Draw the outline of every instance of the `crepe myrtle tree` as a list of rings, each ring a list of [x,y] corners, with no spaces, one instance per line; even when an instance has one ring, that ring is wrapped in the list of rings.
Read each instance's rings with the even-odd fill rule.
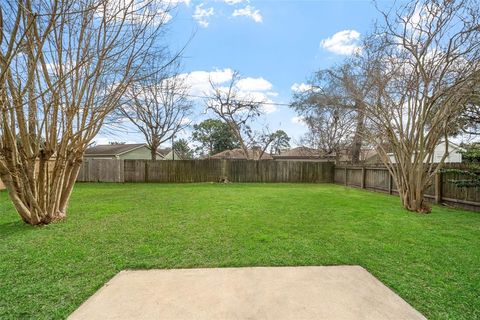
[[[441,168],[448,153],[448,137],[452,123],[457,123],[465,107],[475,94],[479,79],[480,65],[480,31],[478,2],[469,0],[449,1],[413,1],[383,14],[383,22],[379,24],[372,36],[367,38],[362,54],[365,75],[370,79],[373,89],[369,91],[365,106],[369,127],[367,139],[376,149],[394,179],[403,205],[408,210],[425,213],[430,212],[424,196],[426,188],[431,184],[434,174]],[[447,146],[444,156],[439,163],[433,162],[434,150],[443,139]]]
[[[106,0],[43,0],[37,1],[20,0],[2,3],[0,10],[0,177],[6,186],[14,206],[23,221],[33,225],[46,224],[66,218],[69,199],[80,168],[84,151],[101,128],[108,114],[118,106],[120,99],[137,75],[137,71],[143,65],[157,45],[162,42],[166,22],[170,19],[168,4],[160,1]]]

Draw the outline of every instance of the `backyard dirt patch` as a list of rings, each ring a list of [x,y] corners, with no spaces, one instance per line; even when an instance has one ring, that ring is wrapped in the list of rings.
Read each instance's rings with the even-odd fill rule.
[[[330,266],[326,267],[267,267],[156,270],[122,271],[113,278],[74,312],[69,318],[73,320],[86,319],[346,319],[426,319],[422,315],[363,268],[359,266]]]

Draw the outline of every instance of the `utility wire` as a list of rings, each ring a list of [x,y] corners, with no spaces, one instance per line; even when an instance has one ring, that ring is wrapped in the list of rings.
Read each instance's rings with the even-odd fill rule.
[[[269,105],[282,106],[291,107],[292,105],[293,104],[285,103],[280,103],[264,101],[248,101],[256,104]],[[184,94],[184,96],[195,98],[206,99],[215,99],[215,97],[209,96],[196,95],[188,94]],[[244,102],[240,100],[239,102]]]

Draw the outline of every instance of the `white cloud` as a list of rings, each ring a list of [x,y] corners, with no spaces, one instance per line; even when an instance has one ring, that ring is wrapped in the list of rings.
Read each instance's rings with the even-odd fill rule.
[[[202,3],[198,5],[197,5],[195,9],[194,13],[192,16],[199,24],[201,26],[205,28],[208,27],[209,23],[209,17],[213,16],[214,14],[214,8],[212,7],[206,8],[202,7],[205,5]]]
[[[182,74],[178,77],[182,77],[190,89],[190,95],[202,96],[211,92],[210,79],[214,84],[220,85],[227,82],[231,80],[233,75],[233,70],[228,68],[221,70],[209,71],[194,71],[187,74]]]
[[[172,5],[182,4],[182,3],[188,6],[190,5],[191,1],[189,0],[169,0],[169,3]]]
[[[245,8],[233,10],[235,11],[232,14],[233,18],[234,17],[244,16],[250,18],[257,23],[261,23],[263,20],[263,18],[260,12],[260,10],[255,10],[255,8],[249,5],[248,4]]]
[[[266,93],[267,96],[276,97],[279,95],[277,92],[273,92],[271,91]]]
[[[263,104],[261,108],[263,112],[267,114],[275,112],[277,109],[278,108],[274,105],[272,104],[268,104],[272,102],[268,102],[265,104]]]
[[[358,50],[360,50],[360,46],[358,45],[358,41],[360,37],[360,33],[355,30],[344,30],[334,34],[334,35],[328,38],[321,41],[321,47],[327,50],[336,54],[344,55],[348,55],[352,54]]]
[[[196,71],[179,75],[179,77],[182,77],[189,88],[189,93],[194,96],[208,96],[212,94],[211,81],[221,90],[227,90],[227,87],[232,79],[234,73],[233,69],[228,68],[211,71]],[[278,96],[278,93],[272,91],[273,85],[267,80],[262,77],[255,78],[251,77],[247,77],[239,80],[236,85],[237,93],[237,97],[240,99],[252,99],[256,101],[261,101],[266,103],[262,108],[265,113],[270,113],[276,111],[275,105],[268,103],[273,103],[272,97]]]
[[[267,93],[262,91],[240,90],[239,90],[237,94],[239,99],[250,100],[261,102],[263,103],[261,107],[262,112],[266,113],[270,113],[274,112],[278,109],[277,108],[274,103],[269,97]]]
[[[254,78],[248,77],[242,79],[238,81],[237,86],[240,90],[249,91],[266,91],[271,89],[272,88],[272,84],[268,81],[261,77],[259,78]]]
[[[245,1],[246,0],[224,0],[225,3],[229,5],[233,5],[241,3]]]
[[[192,123],[192,120],[190,118],[186,117],[184,118],[182,118],[181,123],[183,125],[187,125]]]
[[[410,17],[403,17],[402,19],[403,23],[409,31],[416,33],[421,30],[425,31],[429,22],[434,21],[439,14],[441,9],[439,5],[432,2],[433,3],[428,3],[421,5],[417,4],[414,11]]]
[[[309,84],[303,83],[297,84],[299,83],[295,83],[291,86],[291,90],[295,93],[301,93],[306,92],[312,90],[313,87]]]
[[[291,122],[294,124],[305,125],[305,121],[304,121],[303,117],[299,116],[296,116],[291,118]]]

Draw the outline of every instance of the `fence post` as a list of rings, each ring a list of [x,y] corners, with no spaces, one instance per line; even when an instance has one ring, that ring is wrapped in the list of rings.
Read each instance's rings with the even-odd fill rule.
[[[125,160],[119,160],[119,165],[118,178],[118,182],[124,183],[125,181],[124,174],[124,170],[125,164],[124,166]]]
[[[148,173],[148,160],[145,160],[143,161],[144,165],[144,182],[149,182]]]
[[[363,189],[365,189],[366,172],[366,170],[364,166],[363,165],[361,171],[362,169],[361,187]]]
[[[388,183],[389,184],[388,191],[390,195],[392,194],[393,184],[392,179],[393,181],[390,171],[387,171],[389,176]]]
[[[344,173],[345,179],[344,184],[345,182],[345,186],[348,186],[347,179],[348,174],[347,173],[347,168],[345,165],[344,169]]]
[[[233,179],[230,177],[228,177],[227,172],[227,161],[228,160],[225,159],[221,160],[221,177],[219,177],[216,179],[221,178],[219,179],[224,179],[226,177],[229,179]]]
[[[85,181],[89,182],[92,182],[93,177],[92,179],[93,169],[92,171],[93,165],[93,159],[92,159],[88,161],[88,173],[87,180]]]
[[[435,203],[440,204],[442,201],[442,173],[438,171],[437,171],[435,175],[435,181],[434,185],[435,189]]]

